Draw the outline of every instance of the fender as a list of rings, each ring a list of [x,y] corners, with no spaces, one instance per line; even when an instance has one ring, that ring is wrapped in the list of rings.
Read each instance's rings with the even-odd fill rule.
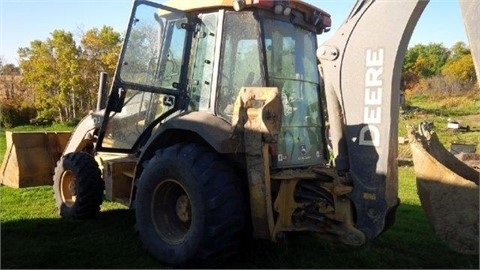
[[[88,147],[87,143],[92,143],[91,148],[90,154],[92,154],[93,149],[94,137],[94,131],[100,128],[103,116],[103,111],[91,113],[84,117],[76,127],[71,136],[63,153],[63,155],[80,150],[84,149]]]
[[[380,0],[358,0],[350,14],[334,35],[317,49],[320,72],[324,77],[328,113],[331,117],[330,124],[335,167],[351,181],[354,188],[350,196],[357,212],[356,227],[365,233],[368,239],[374,238],[386,229],[393,221],[395,210],[399,203],[398,195],[397,150],[398,139],[397,130],[400,90],[400,76],[406,50],[413,30],[428,1],[420,0],[394,1]]]
[[[244,152],[243,148],[243,144],[239,141],[232,138],[233,129],[232,125],[223,119],[208,112],[187,112],[174,117],[159,127],[142,148],[139,164],[151,158],[156,150],[171,144],[177,140],[187,141],[193,138],[191,137],[181,139],[177,137],[177,134],[185,134],[185,130],[191,132],[186,134],[196,134],[211,146],[219,153],[225,154],[236,153],[240,153]]]
[[[219,153],[232,153],[239,150],[235,145],[236,140],[231,139],[233,129],[232,125],[223,119],[208,112],[194,111],[196,112],[188,112],[180,115],[168,121],[157,130],[152,138],[154,140],[169,130],[184,130],[191,131],[197,134],[207,142]],[[147,142],[147,148],[148,146],[150,142]]]

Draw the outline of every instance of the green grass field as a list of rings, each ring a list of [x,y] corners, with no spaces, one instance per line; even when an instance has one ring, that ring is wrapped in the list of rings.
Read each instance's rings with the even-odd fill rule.
[[[1,268],[104,268],[115,269],[166,268],[142,250],[140,241],[134,230],[135,221],[134,212],[117,203],[104,202],[99,216],[96,220],[78,221],[61,220],[54,205],[52,186],[47,186],[18,189],[0,186],[1,202]],[[479,255],[461,255],[452,251],[435,236],[426,218],[417,195],[414,171],[412,166],[399,167],[399,196],[402,202],[398,209],[394,226],[376,239],[361,247],[353,247],[324,241],[311,234],[301,234],[289,235],[287,242],[279,244],[261,240],[253,240],[241,254],[228,262],[224,268],[303,268],[330,269],[334,268],[409,269],[427,268],[434,269],[479,269]],[[448,149],[452,139],[480,143],[480,121],[474,122],[480,115],[480,104],[478,96],[468,108],[468,112],[451,112],[449,108],[423,108],[425,101],[418,98],[411,105],[425,109],[420,115],[410,112],[399,121],[399,136],[405,136],[405,124],[415,124],[424,120],[435,121],[440,139]],[[451,132],[444,128],[450,115],[468,123],[472,126],[473,131],[466,133]],[[5,151],[5,132],[0,129],[0,163]],[[398,152],[408,158],[407,146],[401,145]],[[67,130],[72,128],[57,126],[45,130]],[[31,129],[29,127],[20,127],[15,130]]]
[[[153,259],[141,249],[141,244],[134,230],[135,219],[133,211],[117,203],[103,202],[101,213],[97,219],[84,221],[68,221],[60,219],[54,205],[53,192],[50,186],[17,189],[1,186],[1,268],[106,268],[115,269],[162,268],[167,267]],[[377,269],[410,268],[448,269],[455,268],[473,269],[479,266],[479,256],[461,255],[451,251],[445,244],[436,238],[426,219],[417,197],[413,168],[403,166],[399,171],[400,185],[399,195],[402,201],[398,209],[395,225],[388,231],[373,241],[362,247],[353,247],[323,241],[313,235],[305,234],[291,235],[286,243],[278,244],[261,240],[252,241],[242,254],[225,264],[225,268],[350,268],[373,268]]]

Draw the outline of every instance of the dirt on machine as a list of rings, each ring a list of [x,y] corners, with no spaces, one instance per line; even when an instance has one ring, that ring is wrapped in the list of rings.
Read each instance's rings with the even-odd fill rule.
[[[330,30],[332,18],[325,10],[302,1],[240,0],[186,1],[173,0],[163,4],[137,0],[134,4],[114,77],[106,100],[105,74],[101,75],[97,110],[86,116],[69,136],[68,143],[56,143],[55,137],[41,142],[53,147],[38,147],[48,160],[42,170],[50,177],[60,215],[66,219],[87,219],[98,215],[103,200],[119,202],[135,210],[136,229],[146,251],[160,261],[174,266],[217,265],[239,251],[245,239],[267,239],[275,242],[299,232],[310,232],[327,240],[359,247],[378,237],[394,224],[396,210],[399,205],[397,159],[400,73],[410,36],[428,1],[421,0],[393,1],[359,0],[336,33],[321,45],[316,37]],[[448,157],[440,144],[412,132],[411,142],[421,202],[436,233],[455,251],[469,254],[478,252],[478,173],[467,172],[460,161]],[[32,167],[19,165],[32,160],[22,149],[21,141],[11,139],[7,148],[8,153],[1,170],[3,179],[21,178]]]
[[[413,159],[417,184],[417,190],[424,210],[428,220],[435,232],[452,250],[465,254],[478,254],[479,250],[479,182],[480,169],[475,169],[474,163],[470,166],[465,162],[456,157],[441,144],[435,132],[425,123],[421,123],[417,129],[410,127],[408,132]],[[480,159],[480,155],[472,154],[465,161]]]

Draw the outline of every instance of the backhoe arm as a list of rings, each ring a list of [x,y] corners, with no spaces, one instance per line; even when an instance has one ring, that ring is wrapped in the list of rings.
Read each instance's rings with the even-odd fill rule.
[[[397,151],[398,137],[397,133],[400,90],[400,77],[405,53],[413,30],[428,1],[420,0],[392,1],[358,0],[348,17],[333,37],[320,46],[317,52],[317,56],[320,62],[319,68],[324,79],[329,119],[330,130],[335,166],[340,174],[345,174],[354,187],[350,197],[356,209],[356,227],[365,233],[367,240],[376,237],[393,223],[395,208],[399,205],[397,178]]]
[[[476,72],[477,82],[479,82],[480,78],[480,1],[476,0],[459,0],[459,3],[462,14],[463,21],[465,28],[471,51]]]

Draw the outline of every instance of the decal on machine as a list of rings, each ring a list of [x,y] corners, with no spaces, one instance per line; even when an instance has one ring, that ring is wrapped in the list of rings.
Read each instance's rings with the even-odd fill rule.
[[[366,125],[360,130],[359,145],[370,146],[379,146],[381,142],[381,136],[380,131],[377,125],[381,123],[382,96],[383,86],[383,80],[384,50],[385,49],[381,48],[377,50],[367,49],[365,56],[365,64],[366,70],[365,75],[364,106],[363,123]]]
[[[300,147],[300,156],[296,159],[299,160],[307,160],[311,159],[311,156],[306,154],[308,153],[308,152],[305,144],[301,144]]]

